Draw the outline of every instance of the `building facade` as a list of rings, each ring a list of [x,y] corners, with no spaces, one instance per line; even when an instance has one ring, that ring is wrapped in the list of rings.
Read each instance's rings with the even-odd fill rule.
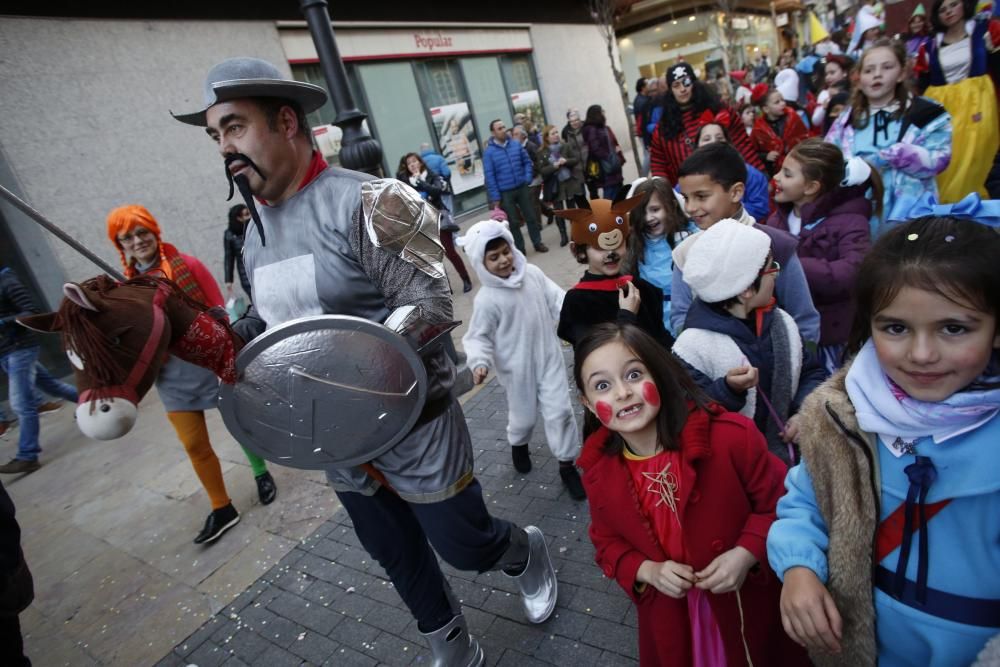
[[[224,58],[247,54],[272,61],[291,76],[322,84],[316,55],[303,22],[265,19],[242,20],[0,17],[0,78],[5,82],[0,108],[0,182],[114,266],[120,258],[105,234],[105,217],[111,209],[130,202],[144,205],[160,220],[165,240],[199,257],[222,283],[223,239],[226,222],[228,184],[215,146],[203,131],[174,121],[169,115],[200,108],[202,84],[208,68]],[[567,109],[601,104],[630,161],[624,176],[635,178],[628,145],[629,127],[600,32],[592,23],[545,23],[501,23],[482,20],[452,23],[355,21],[333,24],[358,104],[369,116],[369,127],[383,145],[386,174],[394,174],[401,156],[427,143],[453,161],[460,210],[468,211],[487,203],[480,162],[492,119],[499,118],[509,126],[519,110],[537,122],[564,126]],[[0,261],[22,273],[43,307],[57,307],[64,281],[81,281],[101,271],[5,202],[0,200]],[[335,162],[339,148],[330,104],[310,117],[319,148]]]

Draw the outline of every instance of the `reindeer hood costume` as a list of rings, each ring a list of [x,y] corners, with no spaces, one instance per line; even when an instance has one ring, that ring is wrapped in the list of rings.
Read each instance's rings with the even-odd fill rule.
[[[438,345],[419,351],[426,374],[426,401],[413,428],[389,449],[373,458],[367,466],[327,467],[325,473],[351,517],[361,543],[382,564],[427,637],[439,664],[473,663],[483,650],[468,634],[461,610],[443,577],[430,544],[446,560],[460,569],[501,570],[516,578],[529,622],[541,622],[550,616],[556,601],[556,579],[541,531],[529,525],[526,530],[489,515],[474,475],[471,441],[461,407],[451,392],[456,370],[442,347]],[[280,339],[284,325],[315,326],[310,345],[322,348],[328,339],[323,318],[301,320],[326,315],[352,316],[375,323],[388,323],[408,307],[429,324],[449,324],[453,313],[438,234],[439,214],[409,186],[395,179],[377,179],[362,173],[331,167],[314,151],[308,177],[294,194],[276,206],[261,205],[258,225],[247,230],[243,259],[252,283],[253,308],[247,323],[237,328],[248,339],[267,328],[265,339]],[[208,109],[219,102],[270,96],[306,111],[325,102],[324,90],[285,78],[271,63],[251,58],[232,58],[210,69],[205,85],[205,109],[177,117],[182,122],[206,126]],[[333,449],[351,433],[352,407],[346,400],[339,410],[312,413],[311,446]],[[384,363],[375,348],[327,347],[325,358],[348,368],[369,367],[377,370]],[[307,377],[309,369],[296,370],[294,348],[281,355],[288,370],[272,373],[275,389],[296,389],[282,378]],[[288,396],[290,412],[298,401],[311,404],[313,395]],[[306,348],[307,343],[289,337],[286,344]],[[357,442],[341,442],[346,449],[356,448]],[[399,336],[387,330],[385,341]],[[243,144],[250,153],[259,147]]]
[[[618,274],[613,276],[593,273],[587,270],[577,285],[567,292],[560,315],[558,335],[575,346],[590,327],[598,323],[622,320],[638,325],[669,349],[673,343],[673,337],[664,328],[662,319],[664,295],[660,289],[638,277]],[[641,195],[615,203],[605,199],[590,200],[591,209],[571,209],[556,211],[555,214],[571,220],[572,250],[580,264],[588,264],[588,250],[604,253],[604,264],[622,264],[626,252],[629,232],[629,212],[644,199]],[[629,281],[639,292],[641,301],[638,314],[619,308],[619,289],[625,289]]]

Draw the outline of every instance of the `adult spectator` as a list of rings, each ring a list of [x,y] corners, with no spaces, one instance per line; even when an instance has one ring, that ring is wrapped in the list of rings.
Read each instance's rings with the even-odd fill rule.
[[[447,190],[442,194],[441,198],[444,205],[450,212],[454,212],[454,198],[451,181],[451,171],[445,158],[438,153],[434,152],[430,144],[425,142],[420,145],[419,155],[429,171],[441,177],[447,184]]]
[[[525,126],[515,125],[511,132],[513,140],[519,142],[525,149],[532,164],[532,179],[529,185],[529,194],[534,206],[536,220],[540,222],[544,211],[550,225],[552,221],[552,209],[543,203],[540,198],[542,185],[542,176],[538,173],[537,166],[541,145],[532,139],[532,135]]]
[[[249,210],[245,204],[236,204],[230,208],[228,215],[228,225],[224,235],[224,281],[227,299],[233,296],[234,264],[237,269],[240,283],[243,290],[249,298],[251,291],[251,284],[242,260],[242,254],[246,224],[250,221],[251,217]]]
[[[664,96],[662,105],[650,119],[656,121],[650,153],[651,173],[667,179],[671,183],[677,183],[680,164],[692,153],[696,145],[698,131],[704,123],[712,121],[721,122],[727,129],[732,144],[743,156],[748,163],[760,169],[764,167],[748,135],[740,129],[742,125],[740,115],[725,108],[709,86],[697,78],[691,65],[685,62],[681,62],[667,70],[668,90]]]
[[[539,152],[536,167],[543,180],[543,198],[550,206],[554,204],[561,209],[576,208],[578,198],[582,196],[583,188],[582,178],[575,178],[575,167],[580,161],[577,146],[560,140],[560,132],[555,126],[549,125],[544,128],[543,147]],[[555,220],[560,236],[560,247],[566,246],[569,242],[565,219],[556,216]]]
[[[633,101],[632,107],[635,124],[635,134],[642,140],[644,151],[643,163],[640,167],[640,176],[648,175],[648,159],[649,141],[644,130],[653,95],[655,91],[654,86],[657,78],[647,79],[643,77],[636,82],[636,96]]]
[[[589,157],[589,150],[583,136],[582,130],[584,123],[583,118],[578,109],[570,109],[567,113],[568,121],[562,132],[564,141],[576,141],[580,147],[581,160],[580,171],[585,184],[584,200],[600,198],[599,189],[586,173],[586,168]],[[590,208],[588,202],[585,208]]]
[[[38,339],[31,331],[17,324],[16,317],[36,312],[36,307],[26,289],[12,269],[3,266],[0,270],[0,368],[8,376],[10,405],[20,423],[17,453],[13,459],[0,467],[0,473],[13,474],[24,474],[33,472],[41,467],[38,458],[40,452],[38,403],[35,391],[36,368],[39,352]]]
[[[571,168],[572,178],[581,184],[585,182],[584,170],[588,155],[587,147],[582,135],[583,121],[578,109],[568,109],[567,114],[567,123],[562,130],[561,135],[564,146],[563,150],[567,153],[572,153],[578,155],[579,159]],[[579,193],[572,195],[573,207],[584,208],[589,208],[589,202],[583,187],[581,187]]]
[[[753,82],[756,83],[764,82],[769,77],[770,71],[770,65],[765,54],[754,57],[754,65],[752,70]]]
[[[973,2],[966,0],[935,0],[931,11],[932,35],[925,53],[928,71],[919,79],[926,97],[939,102],[952,117],[952,158],[948,166],[936,179],[941,203],[957,202],[972,191],[986,196],[984,185],[1000,143],[998,128],[998,107],[992,75],[998,76],[995,51],[1000,47],[1000,22],[988,16],[974,14]]]
[[[158,395],[166,411],[166,415],[188,456],[194,470],[208,496],[212,509],[194,543],[199,544],[214,542],[239,522],[240,516],[227,492],[220,461],[212,447],[204,411],[218,406],[218,379],[213,371],[171,356],[161,366],[155,382]],[[125,277],[130,279],[145,275],[163,277],[176,283],[188,298],[209,307],[222,307],[224,300],[215,280],[205,266],[196,258],[180,251],[174,245],[162,241],[160,224],[145,207],[138,205],[124,205],[109,212],[106,225],[108,237],[119,255]],[[265,506],[276,498],[276,485],[262,458],[244,449],[256,482],[259,498]]]
[[[533,165],[525,148],[518,142],[507,137],[507,128],[501,119],[495,119],[490,124],[491,137],[483,154],[483,161],[490,208],[494,208],[498,203],[507,215],[515,244],[520,251],[525,252],[524,242],[518,223],[518,211],[524,217],[532,243],[536,252],[548,252],[548,248],[541,240],[539,225],[529,191],[529,186],[533,177]]]
[[[587,174],[594,186],[602,189],[603,199],[614,200],[623,183],[622,167],[626,161],[620,146],[611,128],[607,126],[604,112],[600,105],[593,105],[588,108],[582,132],[583,138],[588,148],[588,157]],[[595,172],[597,177],[592,176]]]
[[[254,278],[255,312],[236,324],[244,339],[310,313],[348,315],[379,323],[400,307],[415,306],[429,325],[451,322],[453,305],[432,244],[421,245],[430,253],[417,260],[398,239],[420,224],[431,208],[410,188],[392,179],[377,179],[351,170],[330,168],[312,145],[305,114],[323,105],[327,96],[319,87],[288,80],[272,64],[246,57],[219,63],[209,74],[207,89],[213,91],[206,110],[178,117],[188,123],[205,126],[218,143],[215,149],[232,160],[252,156],[266,169],[262,174],[244,162],[251,191],[259,203],[260,231],[249,228],[244,258]],[[534,624],[544,622],[556,607],[557,585],[543,534],[535,527],[520,528],[489,514],[474,470],[472,444],[460,404],[451,393],[456,371],[443,350],[429,344],[420,355],[427,372],[425,404],[418,424],[366,467],[329,467],[325,472],[370,559],[380,564],[416,620],[412,627],[429,641],[433,664],[475,664],[482,656],[479,644],[471,638],[458,601],[445,581],[432,547],[454,567],[481,572],[503,570],[525,597],[524,613]],[[338,434],[316,434],[315,444],[338,442]],[[316,270],[308,273],[282,267],[304,263]],[[295,235],[274,232],[293,225]],[[243,132],[229,131],[237,119]],[[267,89],[252,79],[267,79]]]

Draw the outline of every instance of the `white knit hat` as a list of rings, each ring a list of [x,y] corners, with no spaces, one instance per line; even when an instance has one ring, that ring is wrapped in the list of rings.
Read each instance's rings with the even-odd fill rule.
[[[799,77],[793,68],[787,68],[778,72],[774,80],[775,87],[781,94],[785,101],[797,102],[799,95]]]
[[[754,283],[771,251],[770,237],[765,233],[751,226],[742,224],[731,218],[720,221],[690,239],[691,244],[683,268],[683,279],[690,287],[694,295],[705,303],[717,303],[738,295]]]

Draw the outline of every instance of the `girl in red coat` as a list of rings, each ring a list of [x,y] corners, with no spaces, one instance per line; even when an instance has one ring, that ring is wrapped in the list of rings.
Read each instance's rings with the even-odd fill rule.
[[[785,636],[779,618],[780,583],[767,564],[765,542],[783,486],[786,466],[768,451],[763,437],[748,419],[705,405],[696,386],[652,338],[633,325],[610,323],[595,326],[576,348],[575,376],[591,427],[579,463],[590,500],[591,516],[590,536],[596,548],[596,561],[607,576],[617,581],[638,607],[640,662],[643,666],[712,667],[751,665],[808,665],[804,652]]]
[[[755,122],[751,137],[768,171],[772,176],[780,169],[785,156],[800,142],[808,137],[808,129],[797,113],[787,105],[781,92],[772,87],[764,95],[756,94],[753,102],[759,105],[762,112]]]

